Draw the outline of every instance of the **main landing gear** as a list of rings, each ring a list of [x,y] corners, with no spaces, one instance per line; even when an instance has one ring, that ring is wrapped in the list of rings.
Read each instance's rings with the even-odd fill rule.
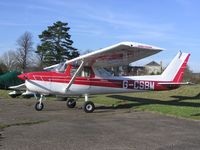
[[[95,110],[95,106],[93,102],[88,100],[88,96],[86,93],[85,97],[85,101],[83,105],[83,110],[87,113],[91,113]],[[76,105],[76,100],[77,102],[78,98],[81,98],[79,97],[75,99],[71,98],[68,99],[66,104],[68,107],[69,108],[74,108]]]
[[[76,105],[76,100],[72,98],[69,98],[66,103],[66,105],[70,108],[74,108]]]
[[[95,107],[94,103],[90,101],[86,101],[83,106],[84,111],[87,113],[92,113],[94,111]]]

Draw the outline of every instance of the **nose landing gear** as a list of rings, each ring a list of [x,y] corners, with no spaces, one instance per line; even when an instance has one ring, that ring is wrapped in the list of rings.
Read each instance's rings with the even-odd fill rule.
[[[35,104],[35,109],[38,111],[40,111],[44,108],[44,104],[41,102],[42,103],[38,102]]]
[[[40,95],[39,101],[38,98],[35,93],[35,95],[34,95],[38,101],[35,105],[35,108],[37,111],[41,111],[44,107],[44,105],[42,101],[44,97],[43,95]]]

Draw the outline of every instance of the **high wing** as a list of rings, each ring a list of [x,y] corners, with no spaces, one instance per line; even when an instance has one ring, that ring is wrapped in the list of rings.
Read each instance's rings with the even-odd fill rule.
[[[164,49],[150,45],[140,43],[130,42],[122,42],[99,50],[83,55],[68,61],[66,61],[66,64],[71,64],[76,63],[80,64],[82,60],[83,62],[84,60],[84,66],[90,66],[101,67],[116,66],[127,65],[131,63],[144,58],[155,54],[163,50],[165,50]]]

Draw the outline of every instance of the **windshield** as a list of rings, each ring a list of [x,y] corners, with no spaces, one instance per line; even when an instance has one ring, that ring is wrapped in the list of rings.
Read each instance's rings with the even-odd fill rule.
[[[110,72],[106,69],[101,67],[99,68],[94,68],[95,75],[99,77],[109,77],[113,76],[111,72]]]
[[[54,71],[62,73],[64,73],[67,65],[63,62],[64,63],[61,63],[56,67]]]
[[[57,72],[64,73],[67,65],[63,62],[62,63],[51,66],[47,69],[45,70],[48,71]]]

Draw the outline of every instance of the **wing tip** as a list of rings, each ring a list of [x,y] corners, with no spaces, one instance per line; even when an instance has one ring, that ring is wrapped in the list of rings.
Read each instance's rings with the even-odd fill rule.
[[[159,47],[147,44],[137,42],[129,41],[126,41],[118,43],[120,45],[124,45],[132,47],[144,48],[148,49],[152,49],[161,51],[166,50],[166,49]]]

